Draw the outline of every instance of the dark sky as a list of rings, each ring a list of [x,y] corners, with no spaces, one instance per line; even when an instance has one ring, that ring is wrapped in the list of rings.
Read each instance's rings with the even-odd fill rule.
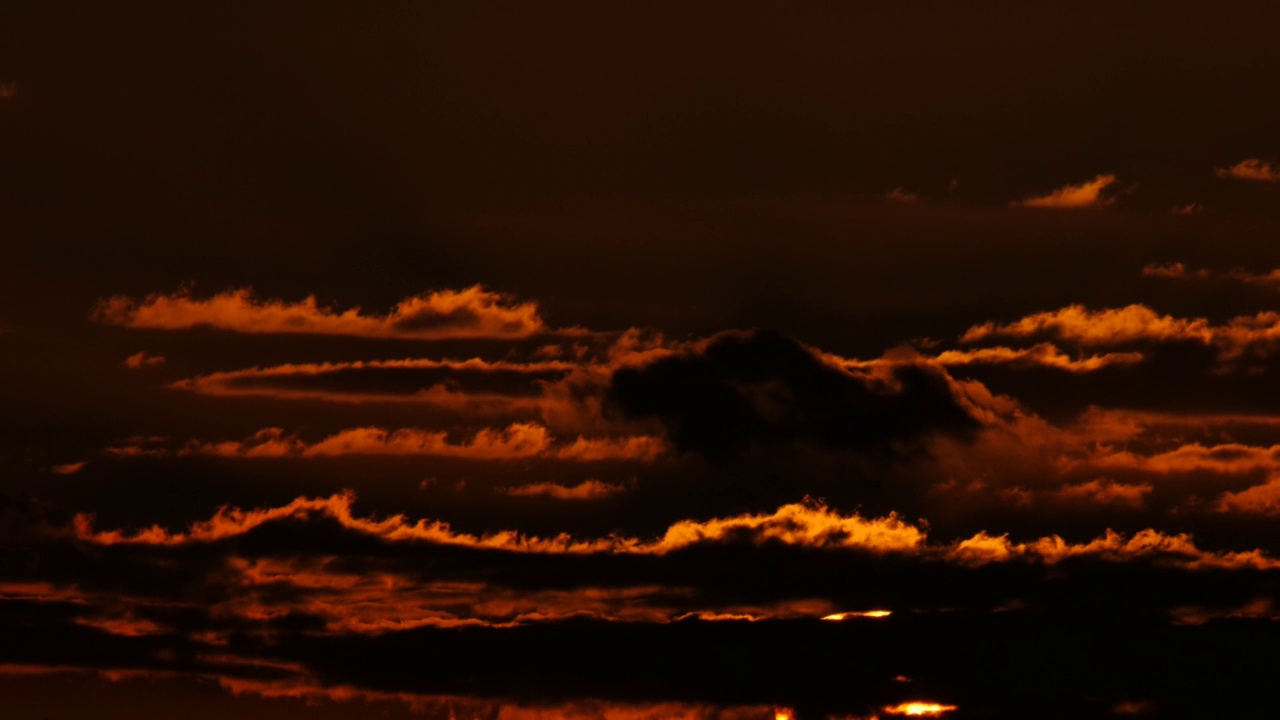
[[[916,701],[949,718],[1157,716],[1259,717],[1280,598],[1280,249],[1280,8],[1270,2],[767,2],[641,3],[389,2],[57,3],[11,0],[0,11],[0,639],[0,702],[22,718],[215,717],[719,718],[871,718]]]

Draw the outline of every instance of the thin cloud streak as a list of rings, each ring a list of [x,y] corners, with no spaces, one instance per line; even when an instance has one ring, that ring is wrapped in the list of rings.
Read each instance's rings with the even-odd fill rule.
[[[122,295],[99,300],[90,317],[100,323],[137,329],[180,330],[202,327],[249,334],[307,334],[426,340],[462,338],[520,339],[549,332],[535,302],[518,302],[509,297],[476,285],[459,290],[439,290],[404,299],[385,315],[365,315],[358,306],[341,311],[320,305],[314,295],[297,302],[257,298],[250,289],[231,290],[206,298],[194,298],[187,292],[151,294],[140,302]]]
[[[1104,198],[1101,193],[1116,182],[1117,178],[1112,174],[1100,174],[1093,179],[1076,185],[1066,185],[1042,196],[1037,196],[1011,203],[1015,206],[1032,208],[1071,209],[1105,206],[1113,202],[1115,198]]]

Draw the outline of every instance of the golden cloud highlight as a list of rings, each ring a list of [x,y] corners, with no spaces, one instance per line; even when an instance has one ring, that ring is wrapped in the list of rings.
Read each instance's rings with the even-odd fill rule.
[[[379,520],[356,517],[352,512],[355,496],[349,492],[324,498],[299,498],[282,507],[253,510],[223,507],[209,520],[193,523],[186,532],[173,532],[156,525],[130,534],[119,530],[95,531],[90,515],[76,515],[71,529],[80,540],[96,544],[174,545],[215,542],[245,534],[266,523],[319,515],[333,519],[346,529],[391,542],[422,542],[521,553],[662,555],[704,543],[743,542],[754,544],[774,543],[811,548],[854,550],[880,554],[899,553],[973,566],[1016,560],[1052,564],[1081,556],[1116,561],[1155,557],[1181,567],[1278,569],[1280,562],[1260,550],[1221,553],[1199,549],[1189,534],[1169,535],[1150,528],[1129,536],[1110,530],[1088,543],[1069,543],[1054,534],[1021,544],[983,532],[955,543],[929,545],[925,531],[900,519],[896,514],[875,518],[840,514],[822,503],[810,502],[783,505],[773,512],[704,520],[682,520],[670,526],[660,538],[646,539],[617,535],[581,540],[566,533],[544,538],[509,530],[483,535],[458,533],[446,522],[421,519],[410,524],[402,514]]]

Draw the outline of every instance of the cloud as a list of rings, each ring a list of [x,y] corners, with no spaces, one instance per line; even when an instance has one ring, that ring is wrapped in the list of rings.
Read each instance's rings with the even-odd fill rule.
[[[625,486],[608,484],[594,479],[590,479],[573,486],[566,486],[548,482],[527,484],[513,487],[503,490],[506,494],[525,497],[540,496],[560,500],[585,500],[598,499],[627,491]]]
[[[373,426],[348,428],[312,443],[287,433],[281,428],[265,428],[240,441],[190,441],[174,452],[163,446],[164,438],[134,438],[122,445],[108,448],[106,454],[118,457],[134,457],[178,455],[201,455],[228,458],[317,458],[351,456],[422,456],[449,457],[476,460],[506,460],[526,458],[544,458],[583,462],[626,460],[645,462],[653,461],[666,452],[665,443],[659,438],[647,436],[607,437],[579,437],[568,443],[559,443],[545,426],[535,423],[513,423],[503,428],[484,428],[462,442],[451,440],[449,432],[414,428],[389,429]]]
[[[152,355],[142,351],[128,356],[124,362],[125,366],[131,369],[140,369],[151,366],[156,366],[165,363],[167,358],[162,355]]]
[[[1236,492],[1227,492],[1220,496],[1214,505],[1215,509],[1221,512],[1241,512],[1268,515],[1280,514],[1280,476],[1273,476],[1267,482]]]
[[[1265,273],[1254,273],[1239,267],[1228,271],[1216,271],[1205,269],[1191,270],[1184,263],[1177,262],[1169,264],[1149,264],[1142,269],[1142,276],[1182,281],[1195,280],[1219,280],[1263,287],[1270,289],[1280,289],[1280,269],[1275,269]]]
[[[1113,199],[1101,197],[1101,192],[1116,182],[1117,178],[1112,174],[1100,174],[1092,180],[1076,185],[1066,185],[1046,195],[1029,198],[1025,200],[1014,202],[1015,206],[1038,208],[1083,208],[1110,205]]]
[[[687,351],[663,357],[646,364],[621,368],[612,375],[605,406],[632,420],[658,420],[678,450],[722,456],[757,445],[807,443],[832,449],[893,451],[934,432],[963,434],[979,426],[965,399],[945,372],[925,364],[899,364],[881,369],[882,375],[858,373],[828,361],[800,343],[777,333],[757,332],[723,333]]]
[[[1168,451],[1151,454],[1144,454],[1128,451],[1103,449],[1083,460],[1063,463],[1068,468],[1081,464],[1096,468],[1124,468],[1164,474],[1206,471],[1221,474],[1233,474],[1246,473],[1275,468],[1280,464],[1280,445],[1265,447],[1229,443],[1207,446],[1200,443],[1189,443]]]
[[[894,202],[914,202],[920,200],[920,195],[910,192],[904,191],[901,187],[896,187],[886,193],[885,198]]]
[[[1143,342],[1152,343],[1197,343],[1214,349],[1223,364],[1252,359],[1269,357],[1280,348],[1280,312],[1268,311],[1234,317],[1221,324],[1215,324],[1204,318],[1183,318],[1159,314],[1146,305],[1132,304],[1124,307],[1090,310],[1081,305],[1070,305],[1057,310],[1032,314],[1007,324],[989,322],[971,327],[959,338],[962,343],[975,343],[992,338],[1031,338],[1045,336],[1087,347],[1104,347]],[[1158,272],[1173,272],[1165,268]]]
[[[1040,343],[1028,348],[990,347],[971,350],[953,350],[943,351],[930,359],[944,366],[989,365],[1010,365],[1023,368],[1040,367],[1055,369],[1073,373],[1086,373],[1117,365],[1133,365],[1142,361],[1145,357],[1139,352],[1122,352],[1073,358],[1051,343]]]
[[[1149,483],[1128,484],[1102,479],[1095,479],[1084,483],[1065,485],[1056,491],[1056,499],[1065,502],[1083,502],[1097,504],[1116,504],[1137,508],[1143,505],[1145,497],[1152,492],[1153,486]]]
[[[1052,335],[1063,340],[1090,346],[1110,345],[1139,340],[1195,340],[1207,343],[1213,341],[1215,330],[1206,319],[1184,319],[1166,315],[1161,316],[1145,305],[1133,304],[1122,308],[1091,311],[1081,305],[1069,305],[1058,310],[1033,314],[1004,325],[991,322],[970,327],[960,338],[961,342],[972,343],[992,337],[1030,337],[1038,335]]]
[[[477,285],[460,290],[439,290],[404,299],[386,315],[366,315],[357,307],[341,311],[319,305],[314,295],[295,303],[274,299],[257,299],[249,289],[230,290],[205,299],[191,297],[186,291],[173,294],[153,293],[140,302],[121,295],[99,300],[90,317],[100,323],[140,329],[174,330],[207,327],[241,333],[342,335],[375,338],[396,338],[426,340],[457,338],[485,338],[518,339],[549,332],[535,302],[516,302],[509,296],[493,292]]]
[[[457,532],[447,522],[422,519],[410,524],[402,514],[379,520],[356,517],[352,511],[355,496],[350,492],[323,498],[300,497],[285,506],[247,511],[224,507],[208,520],[195,522],[183,533],[155,526],[131,533],[119,530],[95,531],[91,515],[76,515],[72,529],[79,540],[103,546],[176,546],[218,542],[245,535],[267,524],[325,516],[350,531],[390,543],[426,543],[523,554],[661,556],[703,545],[742,544],[758,546],[770,543],[809,549],[851,550],[937,559],[969,567],[1016,560],[1055,564],[1080,556],[1119,561],[1156,557],[1184,568],[1251,568],[1257,570],[1280,570],[1280,562],[1260,550],[1216,552],[1200,549],[1188,533],[1172,535],[1150,528],[1128,535],[1110,530],[1086,543],[1071,543],[1058,536],[1045,536],[1023,543],[981,532],[969,538],[947,543],[929,544],[926,531],[893,514],[877,518],[842,514],[816,501],[784,505],[769,513],[749,514],[706,520],[684,520],[670,525],[660,537],[649,539],[616,535],[600,538],[575,538],[566,533],[553,537],[540,537],[509,530],[480,535]]]
[[[55,465],[50,470],[57,475],[69,475],[77,473],[88,465],[88,461],[81,461]]]
[[[1243,160],[1231,167],[1214,169],[1215,177],[1264,182],[1280,182],[1280,169],[1267,162],[1254,158]]]

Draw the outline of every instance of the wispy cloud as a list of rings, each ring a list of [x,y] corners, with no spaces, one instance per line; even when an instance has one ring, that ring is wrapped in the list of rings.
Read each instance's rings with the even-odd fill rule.
[[[1280,568],[1280,561],[1260,551],[1219,552],[1200,549],[1189,534],[1170,535],[1150,528],[1128,535],[1111,530],[1085,543],[1071,543],[1056,535],[1020,542],[982,532],[955,542],[929,543],[926,530],[893,514],[876,518],[841,513],[817,501],[784,505],[769,513],[749,514],[706,520],[684,520],[670,525],[661,537],[649,539],[616,535],[601,538],[539,537],[508,530],[484,535],[461,533],[442,521],[419,520],[412,524],[401,514],[380,521],[353,515],[354,494],[346,493],[323,498],[300,497],[282,507],[246,511],[223,507],[211,519],[194,523],[185,531],[175,532],[156,526],[135,532],[94,530],[91,516],[75,516],[73,529],[80,540],[103,545],[180,545],[215,542],[245,534],[262,525],[325,515],[349,530],[391,543],[420,542],[529,554],[610,555],[662,555],[704,544],[771,543],[807,548],[921,556],[970,567],[1016,560],[1054,564],[1073,558],[1091,557],[1119,561],[1158,557],[1183,568],[1247,568],[1271,570]]]
[[[153,294],[140,301],[117,295],[98,302],[90,316],[98,322],[132,328],[170,330],[207,327],[242,333],[267,334],[313,334],[429,340],[453,338],[485,338],[520,339],[548,331],[535,302],[519,302],[478,285],[460,290],[439,290],[404,299],[385,315],[364,314],[358,306],[342,311],[320,305],[313,295],[298,302],[256,298],[250,289],[231,290],[206,298],[193,298],[189,293]]]
[[[1030,338],[1046,336],[1088,347],[1103,347],[1139,343],[1193,342],[1213,348],[1224,367],[1250,359],[1269,357],[1280,351],[1280,312],[1268,311],[1233,317],[1222,323],[1214,323],[1206,318],[1186,318],[1160,314],[1143,304],[1133,304],[1125,307],[1091,310],[1081,305],[1071,305],[1056,310],[1033,314],[1006,324],[990,322],[972,326],[961,337],[961,342],[973,343],[992,338]],[[1167,267],[1154,272],[1163,273],[1172,272]]]
[[[625,486],[608,484],[598,480],[590,479],[573,486],[568,486],[552,483],[534,483],[512,487],[504,490],[505,494],[516,496],[541,496],[561,500],[588,500],[606,497],[627,491]]]
[[[159,365],[165,363],[167,359],[164,355],[154,355],[150,354],[145,351],[141,351],[127,357],[124,362],[125,366],[131,369],[141,369],[146,367]]]
[[[315,458],[349,456],[420,456],[449,457],[479,460],[505,460],[535,457],[583,462],[616,460],[651,461],[666,452],[665,442],[660,438],[649,436],[579,437],[568,443],[558,442],[545,426],[535,423],[514,423],[502,428],[484,428],[463,441],[451,440],[448,432],[413,428],[388,429],[370,426],[345,429],[312,444],[275,426],[261,430],[244,440],[214,441],[193,440],[176,449],[170,449],[154,438],[136,438],[122,445],[108,448],[105,454],[116,457],[213,456],[228,458]]]
[[[1216,271],[1204,268],[1193,270],[1181,262],[1165,264],[1152,263],[1142,269],[1142,276],[1176,280],[1221,280],[1276,289],[1280,289],[1280,268],[1263,273],[1252,272],[1239,267],[1225,271]]]
[[[1216,177],[1253,181],[1270,182],[1280,182],[1280,167],[1256,158],[1249,158],[1241,161],[1233,166],[1215,169],[1214,173]]]
[[[1116,182],[1117,178],[1112,174],[1102,174],[1089,181],[1075,185],[1066,185],[1042,196],[1036,196],[1012,203],[1016,206],[1036,208],[1056,208],[1067,209],[1109,205],[1114,199],[1102,197],[1102,192]]]

